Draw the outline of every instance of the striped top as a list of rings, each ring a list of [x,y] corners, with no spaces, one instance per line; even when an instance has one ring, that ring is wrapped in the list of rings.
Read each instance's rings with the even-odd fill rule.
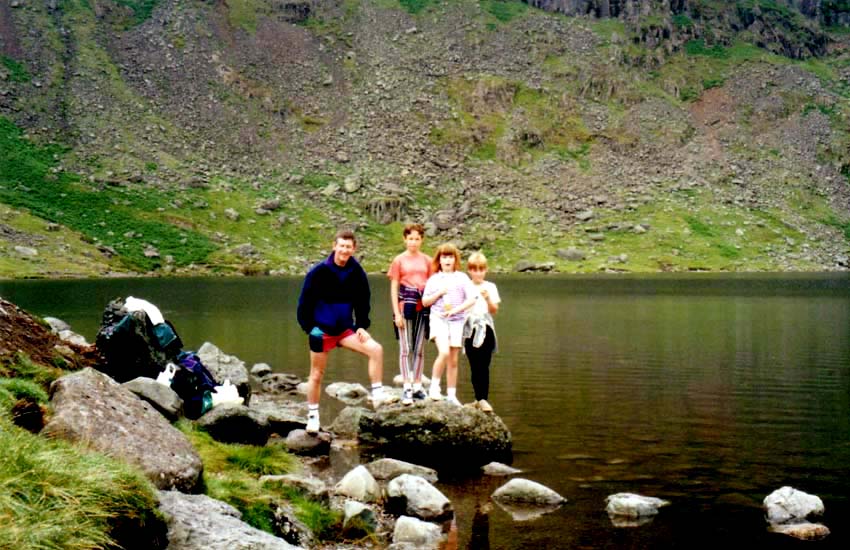
[[[431,305],[431,315],[443,316],[444,311],[461,305],[471,297],[479,295],[472,282],[465,272],[457,271],[449,273],[440,271],[431,276],[427,282],[422,296],[427,298],[436,294],[444,288],[448,289],[448,292]],[[448,321],[460,321],[464,320],[469,310],[452,315]]]

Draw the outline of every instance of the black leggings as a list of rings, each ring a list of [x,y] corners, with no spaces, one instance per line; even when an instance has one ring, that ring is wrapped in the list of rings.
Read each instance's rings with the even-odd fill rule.
[[[491,326],[487,326],[485,339],[480,347],[477,348],[472,345],[473,337],[467,338],[464,343],[465,352],[470,365],[471,379],[476,400],[488,399],[489,391],[489,369],[496,342],[494,332]]]

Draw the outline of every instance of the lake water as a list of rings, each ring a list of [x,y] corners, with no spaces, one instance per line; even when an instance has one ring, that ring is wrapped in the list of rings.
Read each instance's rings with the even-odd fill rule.
[[[482,478],[440,481],[439,486],[456,505],[458,548],[696,548],[735,543],[748,548],[820,547],[847,548],[850,534],[850,420],[850,276],[846,274],[802,275],[690,275],[494,277],[504,301],[496,322],[500,348],[492,369],[491,402],[514,434],[514,466],[525,471],[522,476],[547,485],[569,499],[561,509],[528,522],[516,522],[496,505],[486,517],[473,512],[505,479]],[[61,317],[92,342],[104,307],[111,298],[130,295],[152,300],[175,325],[189,350],[209,341],[251,364],[265,361],[278,371],[308,376],[307,341],[294,320],[300,278],[262,278],[258,279],[119,279],[88,281],[0,281],[0,295],[39,315]],[[822,497],[827,511],[823,520],[833,533],[824,541],[804,543],[767,532],[760,503],[766,495],[785,484]],[[635,528],[615,528],[604,511],[606,495],[627,490],[672,501],[652,522]],[[386,279],[375,275],[373,283],[373,335],[386,346],[385,384],[397,373],[396,345],[392,337]],[[351,354],[334,352],[324,383],[340,380],[366,382],[365,362]],[[462,401],[472,400],[467,367],[462,356],[459,395]],[[336,405],[323,396],[323,421],[328,424]],[[428,347],[426,374],[435,353]]]

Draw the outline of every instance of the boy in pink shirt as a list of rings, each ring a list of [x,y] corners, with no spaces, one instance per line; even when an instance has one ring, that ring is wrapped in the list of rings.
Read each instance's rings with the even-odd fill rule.
[[[399,361],[403,383],[402,404],[411,405],[414,399],[420,400],[426,397],[422,389],[421,379],[424,368],[424,343],[428,320],[428,310],[422,305],[422,295],[426,282],[433,271],[431,259],[420,251],[424,236],[424,227],[420,224],[407,224],[404,229],[403,234],[406,250],[394,258],[388,271],[390,282],[391,303],[393,310],[393,320],[400,348]]]

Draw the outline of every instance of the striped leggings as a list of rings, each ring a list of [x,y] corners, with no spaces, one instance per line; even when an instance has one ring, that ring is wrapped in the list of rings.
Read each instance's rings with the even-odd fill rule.
[[[398,330],[400,352],[399,357],[400,371],[404,381],[420,380],[424,369],[424,354],[426,327],[428,319],[423,310],[415,313],[412,319],[405,318],[405,325],[403,329]]]

